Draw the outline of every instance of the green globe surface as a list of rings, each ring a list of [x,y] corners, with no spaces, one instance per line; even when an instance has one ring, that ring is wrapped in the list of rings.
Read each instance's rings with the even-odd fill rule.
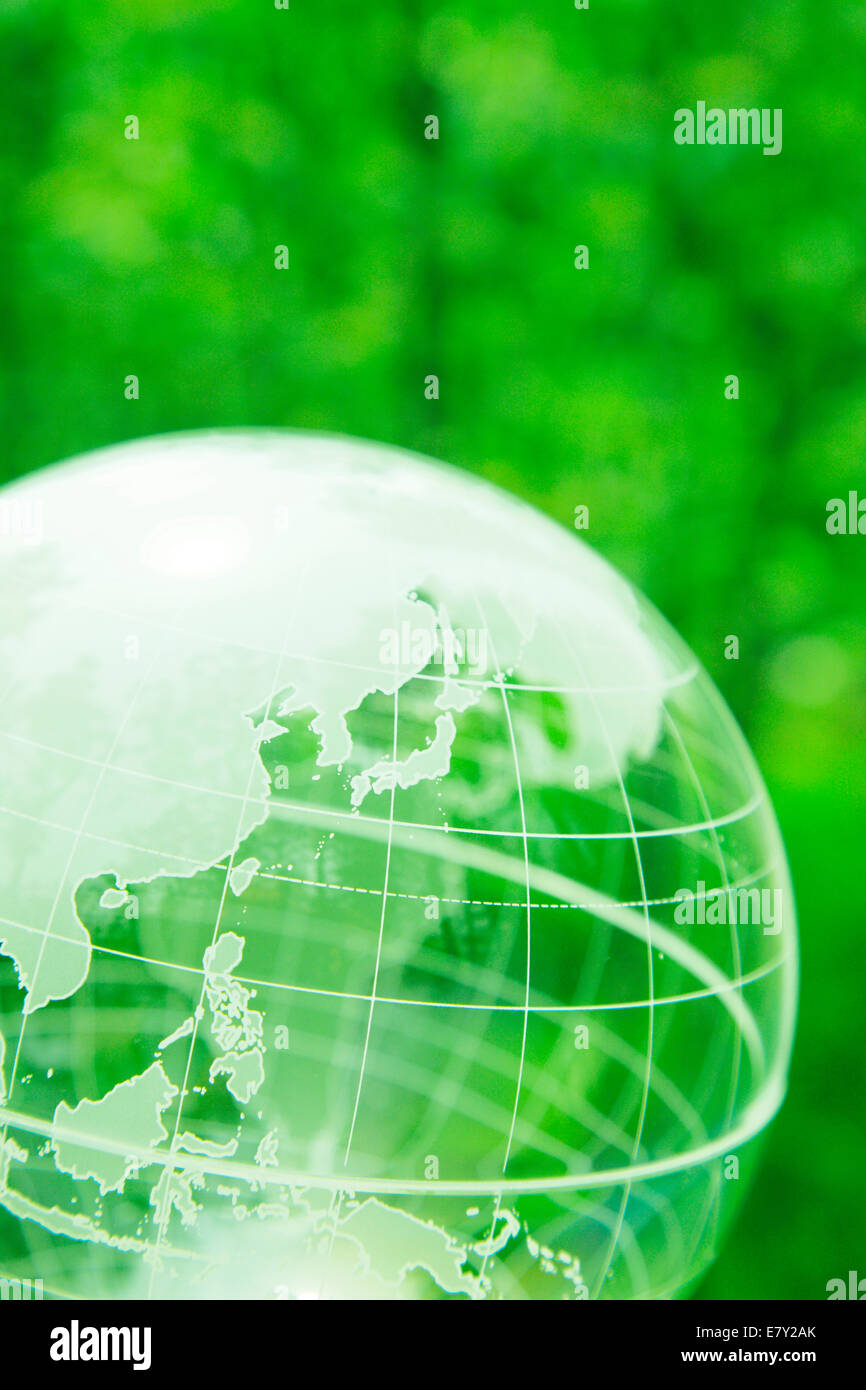
[[[742,736],[710,680],[662,618],[580,540],[504,493],[447,467],[383,446],[287,431],[174,435],[108,449],[44,471],[0,493],[0,1273],[61,1296],[191,1298],[654,1298],[682,1293],[708,1264],[737,1200],[756,1140],[782,1100],[796,1009],[796,939],[785,855],[764,787]]]

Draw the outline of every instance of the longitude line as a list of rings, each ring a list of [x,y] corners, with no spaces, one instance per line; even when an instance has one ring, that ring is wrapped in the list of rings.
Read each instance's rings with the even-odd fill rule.
[[[393,725],[393,748],[392,755],[393,779],[391,787],[389,816],[381,910],[376,954],[365,1038],[353,1112],[344,1158],[344,1168],[348,1163],[359,1107],[369,1047],[376,997],[376,990],[381,961],[387,903],[394,820],[394,813],[397,779],[398,692],[399,687],[395,678]]]
[[[654,1029],[654,983],[652,930],[643,865],[636,828],[621,768],[605,721],[594,693],[590,689],[589,698],[595,711],[604,740],[607,745],[620,789],[632,839],[641,890],[647,935],[647,962],[649,991],[646,1070],[632,1154],[632,1163],[636,1160],[639,1152],[648,1103],[652,1065]],[[630,1177],[625,1184],[614,1231],[606,1259],[596,1282],[593,1297],[597,1299],[612,1262],[622,1227],[631,1192],[632,1183]],[[580,656],[563,631],[562,636],[575,661],[581,679],[586,683],[587,679]]]
[[[520,1055],[512,1118],[502,1168],[503,1174],[506,1170],[511,1151],[516,1124],[524,1070],[528,1029],[531,973],[532,908],[531,895],[531,881],[526,819],[521,773],[512,716],[505,687],[505,680],[498,657],[495,644],[488,620],[480,599],[476,593],[475,601],[485,630],[489,639],[495,668],[495,681],[501,692],[514,763],[515,777],[521,824],[526,884],[526,966],[524,1012]]]
[[[176,1151],[184,1102],[188,1091],[188,1084],[206,990],[207,978],[204,971],[198,1006],[195,1011],[189,1050],[179,1097],[173,1133],[169,1151],[170,1157],[164,1173],[165,1187],[163,1212],[160,1218],[152,1259],[148,1298],[152,1297],[159,1262],[158,1257],[172,1207],[170,1188],[174,1167],[172,1160]],[[254,800],[248,796],[260,762],[262,737],[256,740],[245,793],[241,800],[241,806],[227,869],[225,873],[210,946],[216,944],[235,857],[240,845],[247,806]],[[265,720],[270,716],[271,707],[278,691],[283,658],[281,652],[275,665],[270,694],[266,705]]]

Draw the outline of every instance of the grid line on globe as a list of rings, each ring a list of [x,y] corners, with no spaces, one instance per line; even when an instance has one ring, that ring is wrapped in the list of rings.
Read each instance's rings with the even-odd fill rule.
[[[20,484],[45,518],[40,546],[3,541],[0,654],[14,673],[0,703],[0,1274],[38,1276],[55,1297],[650,1298],[691,1289],[721,1242],[784,1088],[796,1003],[796,942],[790,881],[771,807],[747,746],[709,679],[661,618],[587,547],[506,495],[448,469],[397,451],[320,436],[225,433],[147,440],[57,467]]]

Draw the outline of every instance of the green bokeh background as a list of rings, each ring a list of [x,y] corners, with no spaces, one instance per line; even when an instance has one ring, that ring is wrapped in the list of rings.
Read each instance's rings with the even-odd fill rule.
[[[866,13],[858,0],[766,0],[710,6],[687,0],[594,0],[581,12],[570,1],[438,0],[293,0],[287,12],[267,0],[3,0],[0,4],[0,478],[11,478],[79,451],[154,432],[222,425],[279,425],[344,431],[430,452],[507,486],[570,526],[576,504],[590,506],[589,540],[659,605],[713,674],[751,739],[773,795],[792,861],[802,927],[803,1001],[789,1099],[766,1144],[764,1164],[725,1249],[697,1296],[824,1298],[827,1279],[866,1269],[863,827],[866,823],[866,538],[827,535],[826,501],[866,485],[866,260],[861,223],[866,182]],[[784,152],[673,145],[673,110],[696,102],[784,109]],[[574,270],[574,245],[590,246],[590,269]],[[740,375],[741,400],[724,399],[727,374]],[[740,661],[723,659],[727,635],[740,637]],[[290,247],[290,270],[273,268],[277,244]],[[140,400],[124,399],[124,377],[139,376]],[[139,116],[140,140],[124,139],[126,115]],[[423,139],[428,114],[441,120],[439,141]],[[440,377],[440,399],[425,400],[424,378]]]

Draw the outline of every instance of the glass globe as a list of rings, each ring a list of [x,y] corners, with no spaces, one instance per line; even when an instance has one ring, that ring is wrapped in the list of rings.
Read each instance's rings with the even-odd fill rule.
[[[794,910],[783,848],[768,796],[741,734],[710,680],[661,616],[583,542],[511,496],[450,468],[391,448],[326,436],[257,431],[176,435],[119,446],[45,470],[0,492],[0,761],[0,1273],[60,1295],[123,1298],[655,1298],[679,1294],[707,1267],[742,1190],[755,1142],[783,1099],[797,997]]]

